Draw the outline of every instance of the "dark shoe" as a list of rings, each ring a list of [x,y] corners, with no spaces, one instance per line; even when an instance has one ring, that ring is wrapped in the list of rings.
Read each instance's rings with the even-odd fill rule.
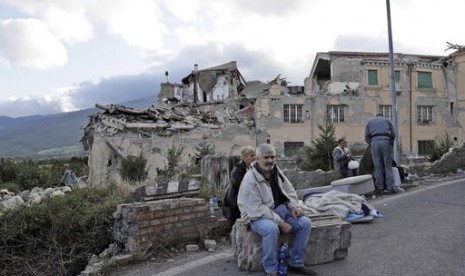
[[[393,195],[397,193],[395,189],[388,189],[386,193],[388,195]]]
[[[267,276],[277,276],[277,272],[275,271],[269,273],[265,272],[265,274]]]
[[[299,267],[297,267],[289,266],[288,269],[289,272],[292,272],[297,274],[310,275],[317,275],[317,273],[313,270],[310,268],[305,266]]]
[[[381,189],[376,189],[375,192],[375,196],[379,196],[383,195],[384,191]]]

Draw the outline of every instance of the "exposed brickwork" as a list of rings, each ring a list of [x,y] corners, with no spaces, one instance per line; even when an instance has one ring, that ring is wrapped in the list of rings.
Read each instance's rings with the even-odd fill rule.
[[[202,238],[213,228],[218,226],[218,218],[210,215],[209,208],[205,200],[200,198],[178,198],[176,199],[166,199],[154,201],[142,202],[137,202],[117,205],[117,210],[114,215],[115,219],[114,235],[115,239],[124,245],[125,251],[130,252],[139,252],[143,251],[148,247],[156,245],[157,243],[170,244],[180,243]]]

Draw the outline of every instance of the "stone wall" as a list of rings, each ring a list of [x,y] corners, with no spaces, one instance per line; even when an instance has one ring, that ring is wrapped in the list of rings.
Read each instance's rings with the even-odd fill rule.
[[[218,224],[218,218],[210,215],[209,207],[203,198],[176,198],[144,202],[138,202],[118,205],[115,215],[114,239],[124,245],[124,251],[131,253],[143,252],[150,248],[156,248],[161,245],[168,245],[187,242],[205,237],[209,231]]]

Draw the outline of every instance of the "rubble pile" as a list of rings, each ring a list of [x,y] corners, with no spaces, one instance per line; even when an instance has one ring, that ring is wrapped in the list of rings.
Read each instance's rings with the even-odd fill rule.
[[[45,198],[59,196],[63,196],[72,190],[69,186],[60,186],[62,187],[50,188],[45,189],[38,187],[33,188],[31,191],[27,190],[20,193],[16,194],[5,189],[0,190],[0,214],[7,210],[16,208],[22,205],[30,206],[33,204],[38,204],[42,202]]]
[[[135,131],[142,135],[151,136],[153,131],[159,136],[170,136],[181,131],[190,131],[197,128],[220,129],[225,125],[242,122],[251,127],[254,125],[252,117],[248,115],[248,110],[234,110],[234,106],[226,104],[222,101],[195,105],[181,104],[170,106],[161,104],[144,109],[112,104],[107,106],[96,104],[96,106],[104,111],[90,116],[89,122],[84,128],[84,136],[82,140],[85,149],[88,150],[91,145],[92,139],[95,132],[102,134],[107,137],[112,136],[119,132],[128,131]]]

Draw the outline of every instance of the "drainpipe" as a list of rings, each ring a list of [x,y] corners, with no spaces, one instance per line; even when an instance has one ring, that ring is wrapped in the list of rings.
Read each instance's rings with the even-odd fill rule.
[[[197,82],[197,78],[198,64],[194,64],[194,69],[192,73],[193,74],[194,84],[193,90],[194,96],[194,104],[196,104],[198,100]]]
[[[408,86],[409,104],[410,108],[409,109],[409,146],[410,154],[412,157],[413,153],[413,113],[412,115],[414,108],[413,104],[412,87],[412,81],[413,67],[413,63],[408,63],[407,66],[407,71],[409,87]]]

